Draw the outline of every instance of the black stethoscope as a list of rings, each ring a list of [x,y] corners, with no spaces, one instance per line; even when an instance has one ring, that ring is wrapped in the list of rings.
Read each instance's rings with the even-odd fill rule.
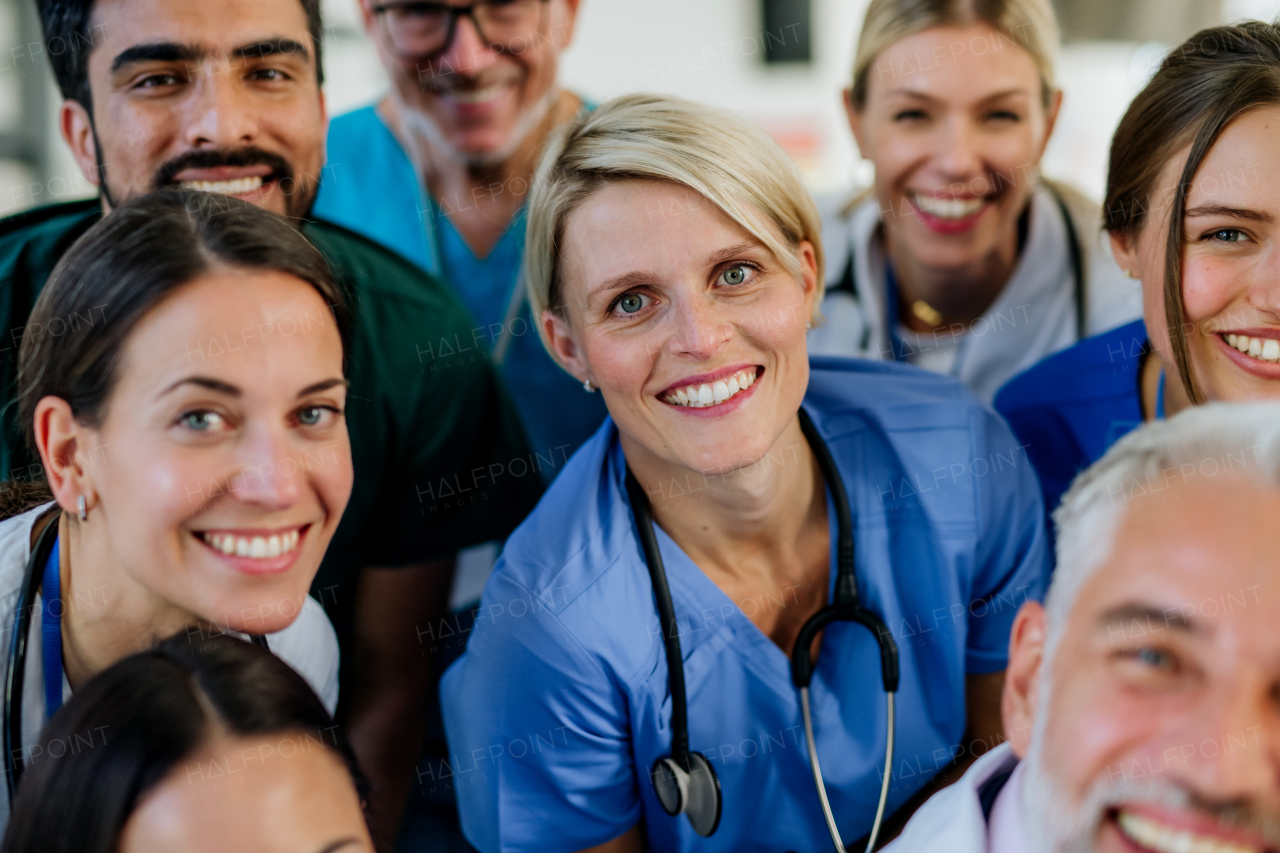
[[[860,604],[855,569],[853,522],[845,487],[830,451],[805,410],[798,410],[801,427],[833,496],[838,522],[837,561],[838,571],[833,602],[809,618],[800,629],[791,658],[792,681],[799,691],[808,753],[818,795],[832,840],[840,853],[846,851],[832,813],[819,763],[811,718],[809,687],[814,669],[809,650],[816,635],[832,622],[849,621],[863,625],[875,634],[880,650],[883,686],[887,701],[888,721],[885,768],[877,810],[866,850],[872,851],[880,829],[890,784],[894,741],[894,700],[899,680],[898,648],[882,618]],[[656,537],[648,497],[628,467],[626,485],[654,592],[662,629],[672,702],[672,755],[656,760],[651,770],[651,780],[659,803],[669,815],[686,814],[695,832],[704,837],[715,833],[721,816],[722,798],[719,781],[710,760],[689,748],[688,711],[678,625]]]
[[[59,517],[55,517],[47,523],[37,539],[26,566],[14,615],[14,629],[11,638],[4,694],[4,741],[7,790],[11,809],[17,792],[17,784],[24,771],[22,756],[21,713],[12,713],[16,702],[20,708],[32,607],[30,605],[40,588],[44,572],[58,540]],[[266,638],[261,635],[250,635],[251,642],[269,650]],[[56,662],[58,674],[58,690],[61,684],[61,659]]]

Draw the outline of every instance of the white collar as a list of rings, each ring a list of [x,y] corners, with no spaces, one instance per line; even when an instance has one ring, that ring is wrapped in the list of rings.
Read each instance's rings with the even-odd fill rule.
[[[985,754],[975,762],[959,781],[935,794],[913,815],[900,836],[885,849],[885,853],[988,853],[989,828],[980,798],[983,785],[995,776],[1009,771],[1018,760],[1006,742]],[[1016,797],[1011,804],[1017,805]]]

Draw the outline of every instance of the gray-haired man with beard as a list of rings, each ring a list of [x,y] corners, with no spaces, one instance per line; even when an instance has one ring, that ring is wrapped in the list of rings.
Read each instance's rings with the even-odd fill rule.
[[[955,785],[934,796],[914,817],[890,849],[898,853],[1149,851],[1156,853],[1260,853],[1280,849],[1280,600],[1280,550],[1280,404],[1218,405],[1196,408],[1128,436],[1076,481],[1058,512],[1058,565],[1045,605],[1026,603],[1014,623],[1003,701],[1006,743],[986,754]]]

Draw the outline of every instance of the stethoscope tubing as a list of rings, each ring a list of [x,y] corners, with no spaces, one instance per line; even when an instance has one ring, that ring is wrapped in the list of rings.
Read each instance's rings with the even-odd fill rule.
[[[895,699],[899,676],[897,648],[882,619],[860,605],[856,577],[852,518],[846,490],[831,453],[806,411],[800,409],[797,416],[834,499],[838,521],[837,558],[838,572],[835,584],[835,601],[809,618],[801,629],[792,658],[792,680],[799,691],[808,755],[824,817],[837,851],[845,852],[828,798],[818,756],[810,706],[809,683],[814,671],[808,648],[815,634],[832,621],[855,621],[874,632],[880,649],[888,716],[885,766],[877,809],[867,849],[871,853],[883,822],[892,771]],[[680,767],[688,768],[689,748],[687,699],[677,621],[647,495],[628,466],[625,475],[625,485],[655,597],[655,604],[661,624],[668,669],[668,686],[672,699],[672,757]],[[673,816],[679,812],[668,808]]]
[[[816,738],[813,730],[808,687],[801,687],[800,692],[801,706],[808,753],[815,782],[824,816],[837,853],[846,853],[846,848],[836,824],[825,787],[816,746]],[[872,853],[881,828],[892,774],[892,760],[894,748],[895,724],[895,692],[887,692],[887,738],[885,756],[885,769],[875,817],[864,853]]]

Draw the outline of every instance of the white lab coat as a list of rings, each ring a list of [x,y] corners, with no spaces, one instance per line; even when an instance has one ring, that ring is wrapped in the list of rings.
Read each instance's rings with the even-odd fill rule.
[[[1053,193],[1043,183],[1033,191],[1026,244],[1012,277],[990,308],[963,333],[950,373],[989,403],[1005,382],[1050,354],[1077,342],[1075,285],[1067,227]],[[821,306],[826,320],[809,333],[810,353],[892,359],[885,300],[886,294],[885,256],[879,232],[882,216],[873,195],[850,209],[847,196],[820,200],[828,293]],[[1081,251],[1085,273],[1086,335],[1095,335],[1142,317],[1141,284],[1124,276],[1113,257],[1108,237],[1101,231],[1100,208],[1072,189],[1055,184],[1068,208]],[[853,250],[853,293],[838,288]]]
[[[979,797],[982,786],[996,774],[1010,770],[1019,761],[1006,742],[979,758],[957,782],[933,795],[912,817],[898,838],[884,848],[883,853],[985,853],[989,850],[988,825]]]

